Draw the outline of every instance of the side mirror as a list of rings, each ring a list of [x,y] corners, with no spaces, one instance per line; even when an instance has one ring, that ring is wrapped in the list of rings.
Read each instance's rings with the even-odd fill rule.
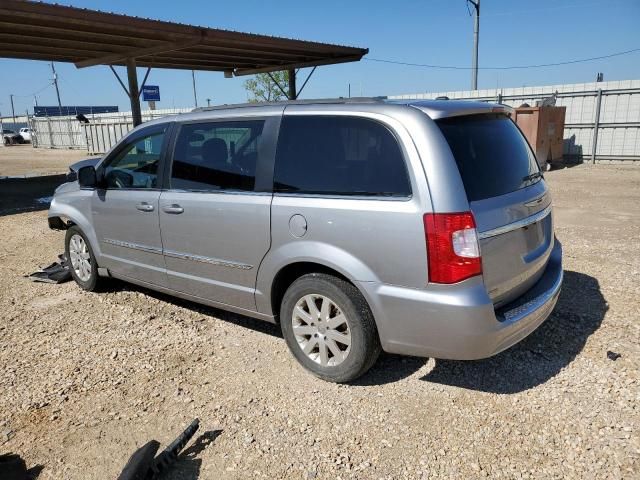
[[[95,168],[92,166],[83,166],[78,171],[78,180],[80,187],[85,188],[97,188],[97,176]]]

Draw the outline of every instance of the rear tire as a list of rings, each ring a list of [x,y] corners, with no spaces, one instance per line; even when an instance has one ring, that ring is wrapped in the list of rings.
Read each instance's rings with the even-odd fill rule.
[[[90,244],[84,233],[78,226],[73,225],[66,231],[65,242],[65,254],[72,277],[79,286],[84,290],[93,292],[99,290],[103,281],[98,275],[98,266]]]
[[[281,303],[280,320],[283,335],[291,352],[302,366],[321,379],[338,383],[350,382],[364,374],[376,361],[381,351],[380,341],[374,319],[368,304],[357,288],[347,281],[327,274],[311,273],[298,278],[287,290]]]

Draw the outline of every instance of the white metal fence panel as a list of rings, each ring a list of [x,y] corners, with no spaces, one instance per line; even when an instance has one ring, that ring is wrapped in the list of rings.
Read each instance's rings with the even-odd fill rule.
[[[556,105],[567,107],[564,135],[564,155],[572,157],[588,157],[595,161],[640,161],[640,80],[629,80],[591,83],[494,89],[471,91],[458,91],[414,94],[389,96],[393,99],[433,99],[440,96],[446,96],[452,99],[462,99],[499,102],[514,107],[526,103],[535,106],[535,102],[558,92]],[[599,118],[595,117],[600,103]],[[597,147],[594,152],[594,141]]]
[[[87,151],[92,154],[106,152],[133,128],[133,122],[115,122],[111,123],[91,123],[82,125],[87,141]]]
[[[454,99],[470,99],[499,102],[515,107],[525,103],[532,105],[537,101],[558,92],[557,105],[567,107],[564,135],[564,152],[565,156],[604,161],[611,160],[640,161],[640,80],[509,88],[472,91],[456,91],[389,96],[393,99],[432,99],[442,95]],[[73,117],[32,118],[30,123],[35,132],[33,143],[35,147],[50,148],[69,148],[86,149],[90,154],[105,153],[133,127],[130,111],[90,115],[90,124],[82,124]],[[163,109],[142,111],[143,121],[174,114],[187,112],[192,109]]]
[[[35,132],[32,136],[32,143],[35,148],[56,148],[79,149],[86,148],[86,142],[82,128],[77,120],[70,121],[69,117],[48,117],[44,118],[34,118],[30,120],[31,129]]]
[[[133,122],[131,112],[116,112],[103,114],[94,114],[87,117],[90,123],[81,123],[73,116],[51,117],[34,117],[30,119],[31,128],[35,131],[33,146],[37,148],[56,148],[85,149],[91,154],[105,153],[133,128]],[[176,109],[148,110],[142,112],[142,122],[174,114],[189,112],[190,108]]]

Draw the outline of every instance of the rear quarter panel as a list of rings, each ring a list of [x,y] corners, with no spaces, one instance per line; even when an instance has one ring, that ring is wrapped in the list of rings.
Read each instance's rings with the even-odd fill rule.
[[[287,194],[275,194],[272,201],[271,222],[272,247],[262,262],[257,279],[256,303],[259,312],[271,314],[274,310],[270,300],[272,282],[278,272],[287,265],[299,262],[313,262],[335,269],[353,282],[377,282],[423,288],[427,281],[426,252],[422,214],[431,210],[431,201],[420,158],[410,135],[402,121],[390,115],[368,110],[366,105],[362,107],[364,111],[355,112],[351,109],[334,108],[330,111],[307,105],[288,110],[284,114],[301,115],[309,114],[361,116],[382,122],[393,131],[403,151],[412,189],[412,197],[403,199]],[[302,215],[307,221],[307,231],[301,238],[292,234],[289,224],[293,215]]]

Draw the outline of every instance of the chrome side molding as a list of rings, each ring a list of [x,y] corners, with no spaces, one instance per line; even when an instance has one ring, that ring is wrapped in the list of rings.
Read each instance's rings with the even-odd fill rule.
[[[127,242],[111,239],[106,237],[102,242],[112,245],[131,249],[143,251],[149,253],[161,254],[163,253],[161,248],[149,246],[141,244],[131,242]]]
[[[127,242],[106,238],[102,242],[115,246],[137,250],[149,253],[159,254],[163,254],[166,256],[180,259],[193,261],[242,270],[249,270],[253,268],[252,265],[235,262],[214,258],[189,254],[181,252],[169,250],[164,250],[160,248],[145,245],[131,242]]]
[[[209,257],[188,254],[186,253],[169,250],[164,250],[164,255],[170,257],[186,260],[194,261],[204,263],[226,267],[239,269],[244,270],[249,270],[254,267],[251,265],[228,261]]]

